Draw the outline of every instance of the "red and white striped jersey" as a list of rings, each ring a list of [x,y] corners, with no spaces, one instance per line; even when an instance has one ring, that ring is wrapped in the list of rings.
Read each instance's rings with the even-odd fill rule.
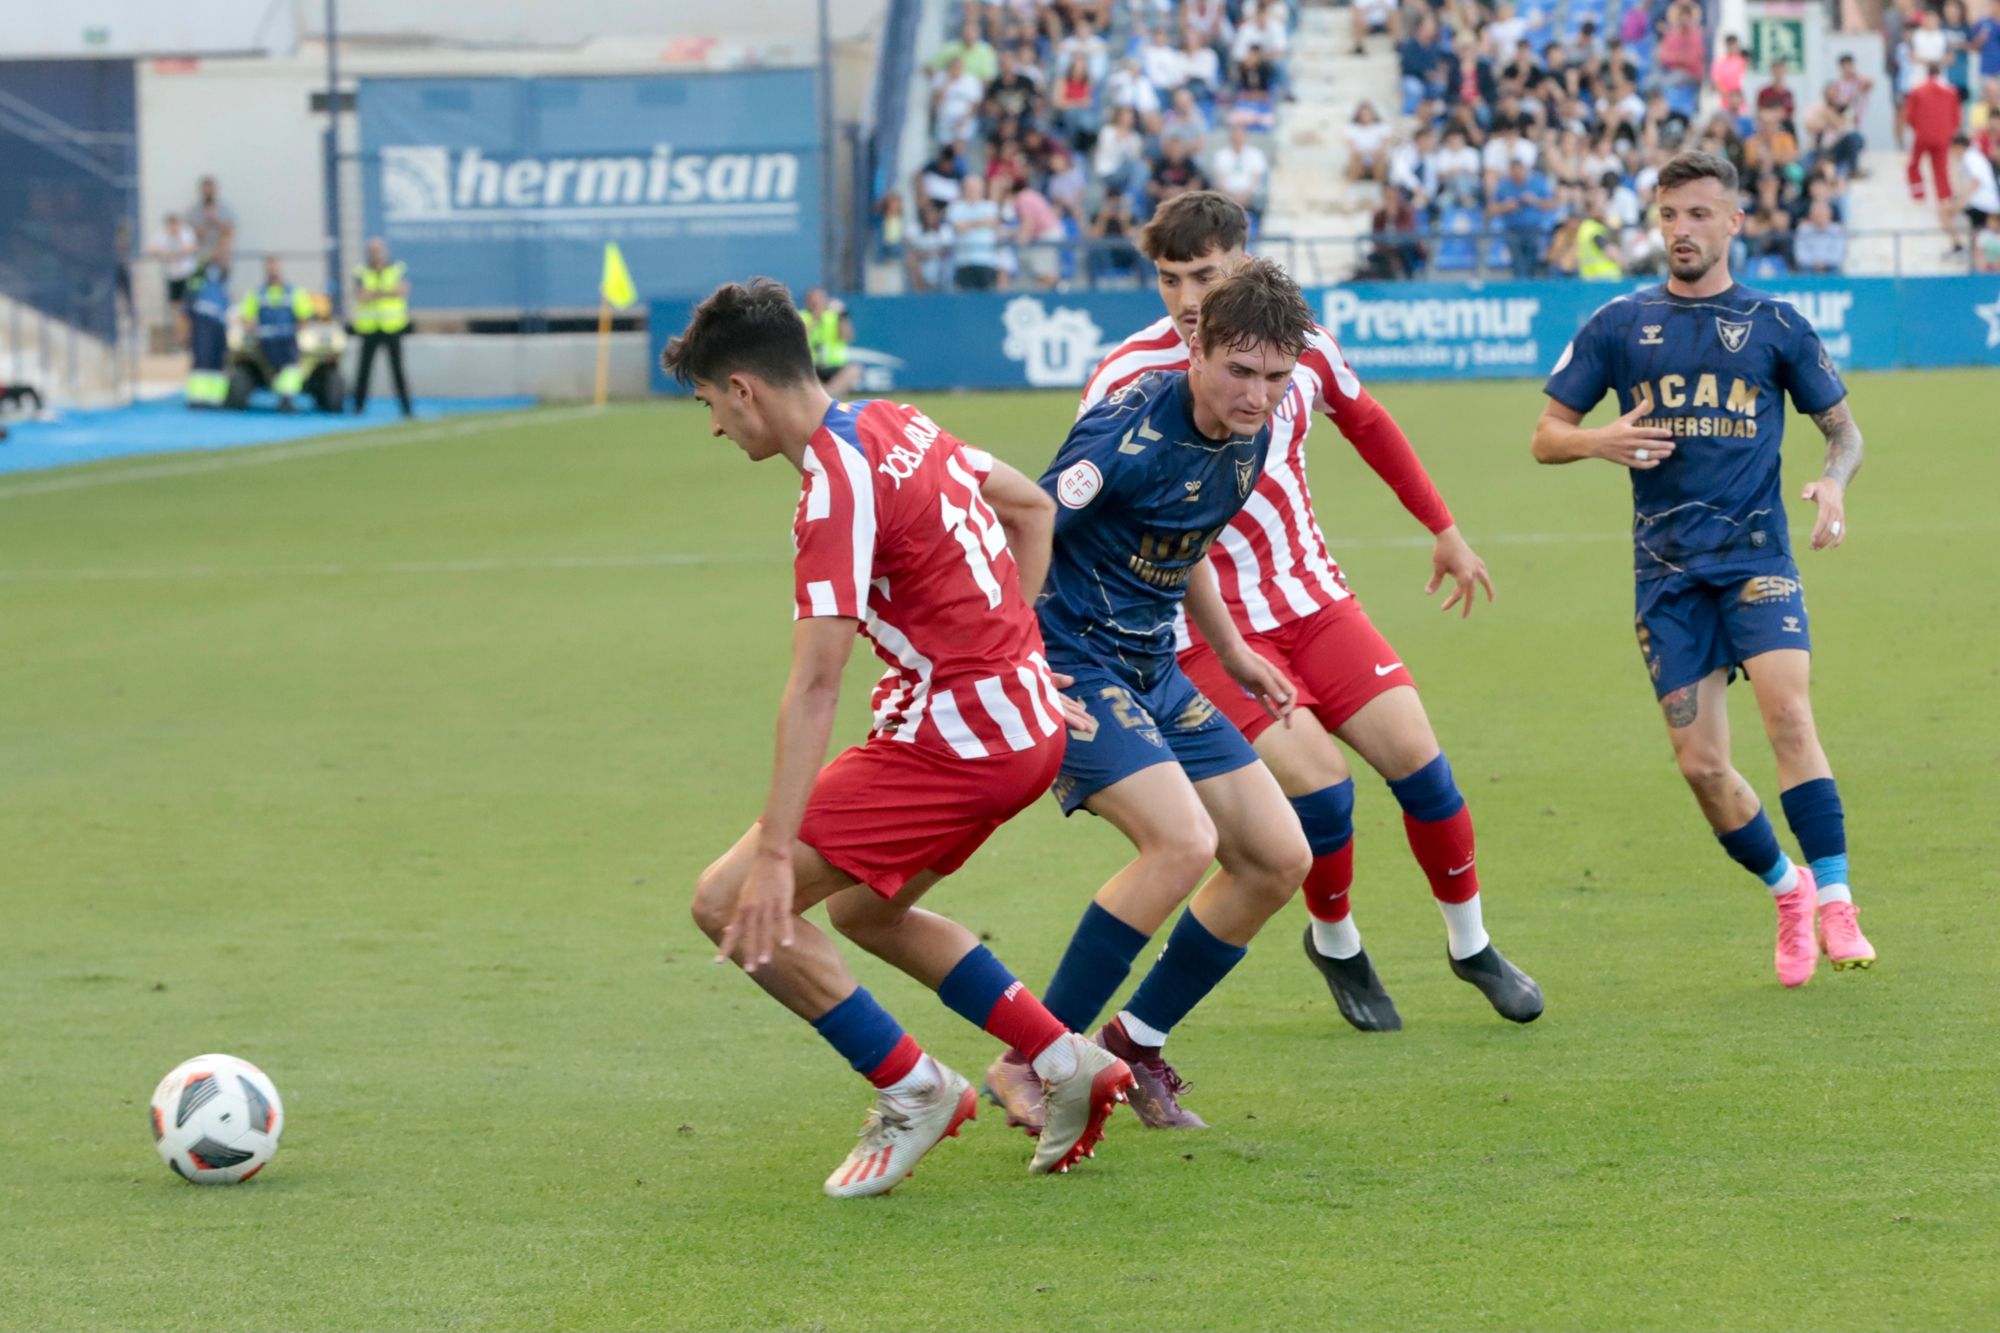
[[[1315,411],[1327,414],[1369,465],[1396,491],[1406,508],[1435,534],[1450,526],[1453,520],[1408,441],[1386,411],[1364,389],[1329,332],[1315,324],[1306,352],[1299,358],[1289,390],[1274,413],[1271,438],[1262,475],[1242,511],[1228,525],[1211,552],[1222,595],[1243,632],[1270,632],[1352,596],[1318,522],[1306,478],[1305,444]],[[1174,320],[1165,317],[1129,338],[1105,358],[1086,382],[1078,416],[1125,384],[1149,371],[1185,369],[1190,364],[1186,344]],[[1177,626],[1178,648],[1189,646],[1189,628],[1183,615]]]
[[[1018,571],[1000,523],[980,495],[980,484],[992,470],[991,456],[967,447],[910,406],[868,401],[834,404],[805,450],[802,493],[795,517],[795,617],[851,617],[887,667],[873,694],[874,733],[896,741],[925,745],[967,759],[1032,748],[1058,732],[1062,714],[1035,617],[1020,594]]]

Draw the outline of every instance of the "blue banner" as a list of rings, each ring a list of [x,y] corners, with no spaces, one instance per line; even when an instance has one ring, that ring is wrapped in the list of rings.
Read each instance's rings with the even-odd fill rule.
[[[846,299],[855,328],[854,357],[862,366],[861,393],[961,388],[1078,388],[1102,355],[1164,313],[1151,289],[1106,292],[958,293]],[[1364,381],[1544,377],[1574,333],[1606,301],[1647,284],[1538,282],[1361,284],[1310,290],[1305,294]],[[1879,369],[1906,366],[2000,365],[2000,277],[1852,278],[1797,276],[1768,283],[1767,290],[1799,307],[1842,368]],[[654,351],[685,325],[692,302],[657,302],[650,313]],[[654,389],[675,391],[655,366]]]
[[[409,264],[413,306],[475,310],[595,308],[604,244],[619,242],[640,292],[654,296],[698,296],[721,274],[766,273],[803,288],[821,273],[819,132],[814,117],[814,71],[786,69],[736,73],[567,78],[362,79],[358,95],[367,233],[387,239],[396,257]]]

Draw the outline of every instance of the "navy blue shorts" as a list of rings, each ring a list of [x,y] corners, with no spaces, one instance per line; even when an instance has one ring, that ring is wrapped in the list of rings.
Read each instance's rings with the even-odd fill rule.
[[[1698,681],[1720,668],[1735,668],[1761,653],[1785,648],[1810,651],[1809,625],[1802,587],[1795,564],[1789,560],[1750,568],[1740,565],[1670,575],[1637,583],[1635,631],[1657,698]]]
[[[1099,724],[1095,734],[1087,738],[1072,730],[1065,757],[1052,790],[1066,816],[1075,812],[1090,796],[1139,771],[1163,763],[1179,763],[1191,781],[1197,782],[1243,768],[1259,761],[1250,743],[1175,665],[1150,690],[1141,690],[1116,674],[1097,668],[1060,663],[1056,668],[1073,676],[1076,683],[1064,692],[1083,703]]]

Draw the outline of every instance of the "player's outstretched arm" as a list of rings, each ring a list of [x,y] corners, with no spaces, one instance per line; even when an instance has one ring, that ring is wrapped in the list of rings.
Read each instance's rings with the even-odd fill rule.
[[[849,617],[824,616],[800,618],[794,625],[792,667],[778,713],[774,773],[759,827],[757,849],[733,916],[719,940],[717,962],[736,957],[748,973],[769,962],[773,946],[790,946],[793,939],[793,860],[797,832],[828,747],[838,701],[842,671],[855,641],[858,622]]]
[[[1645,427],[1637,424],[1650,405],[1644,401],[1613,422],[1599,428],[1587,429],[1580,426],[1584,413],[1551,397],[1537,423],[1532,442],[1532,453],[1538,463],[1563,464],[1598,457],[1639,471],[1655,468],[1675,451],[1672,433],[1657,427]]]
[[[1249,647],[1227,610],[1212,563],[1206,557],[1192,569],[1184,604],[1185,611],[1208,642],[1227,674],[1253,696],[1271,716],[1289,726],[1289,717],[1295,702],[1295,691],[1285,672]]]
[[[1862,464],[1864,449],[1862,436],[1847,400],[1843,400],[1825,411],[1813,414],[1812,419],[1827,441],[1827,452],[1823,476],[1804,487],[1802,499],[1818,504],[1818,514],[1809,545],[1815,550],[1839,546],[1845,538],[1844,491]]]
[[[994,458],[990,471],[980,485],[981,496],[994,512],[1006,534],[1018,568],[1023,598],[1032,606],[1042,590],[1051,558],[1056,502],[1029,477]]]

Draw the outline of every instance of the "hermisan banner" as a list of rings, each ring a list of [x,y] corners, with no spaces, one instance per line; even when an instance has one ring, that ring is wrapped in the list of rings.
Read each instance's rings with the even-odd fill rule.
[[[1156,295],[1146,291],[959,293],[845,298],[856,329],[852,355],[861,367],[860,396],[945,388],[1079,388],[1102,356],[1164,313]],[[1577,330],[1605,302],[1653,283],[1539,282],[1361,284],[1307,290],[1306,296],[1363,381],[1545,377]],[[2000,364],[2000,277],[1854,278],[1795,276],[1753,285],[1795,305],[1818,330],[1831,356],[1843,369]],[[655,353],[685,325],[690,301],[656,302],[650,314]],[[675,391],[655,366],[654,389]]]
[[[604,243],[619,243],[640,289],[650,295],[699,294],[723,275],[769,274],[801,288],[818,280],[821,262],[819,146],[812,70],[762,70],[738,73],[565,78],[363,79],[358,94],[367,232],[383,236],[410,270],[413,305],[420,309],[558,309],[595,307]]]

